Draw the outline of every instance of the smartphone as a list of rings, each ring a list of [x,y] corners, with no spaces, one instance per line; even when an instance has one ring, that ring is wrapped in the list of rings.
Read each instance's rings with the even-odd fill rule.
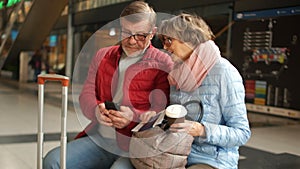
[[[105,108],[108,110],[115,110],[119,111],[120,109],[120,105],[116,103],[109,101],[105,101]]]

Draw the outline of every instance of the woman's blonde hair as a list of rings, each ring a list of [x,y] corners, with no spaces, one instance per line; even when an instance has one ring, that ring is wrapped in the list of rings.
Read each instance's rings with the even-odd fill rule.
[[[213,40],[215,36],[214,35],[210,28],[204,20],[199,16],[186,13],[182,13],[176,16],[175,16],[170,19],[162,21],[161,25],[159,27],[158,32],[160,35],[164,35],[187,43],[195,47],[201,43],[205,42],[209,40]]]

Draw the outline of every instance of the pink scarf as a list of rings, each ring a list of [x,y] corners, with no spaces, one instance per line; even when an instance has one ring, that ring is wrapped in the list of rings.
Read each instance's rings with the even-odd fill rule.
[[[210,40],[203,43],[202,43],[198,46],[196,48],[191,55],[187,60],[180,64],[175,65],[173,70],[169,74],[168,78],[170,85],[174,85],[179,89],[187,92],[191,92],[198,88],[210,70],[214,65],[219,57],[221,57],[219,49],[212,40]]]

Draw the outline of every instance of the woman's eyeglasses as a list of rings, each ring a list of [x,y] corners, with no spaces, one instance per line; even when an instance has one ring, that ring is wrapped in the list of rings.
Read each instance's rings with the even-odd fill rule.
[[[149,36],[151,33],[152,35],[152,32],[146,33],[139,33],[133,34],[129,32],[123,31],[121,31],[122,40],[123,39],[134,37],[135,40],[138,41],[144,41],[148,35]]]
[[[170,47],[172,43],[172,39],[169,37],[162,37],[161,40],[163,45],[167,47]]]

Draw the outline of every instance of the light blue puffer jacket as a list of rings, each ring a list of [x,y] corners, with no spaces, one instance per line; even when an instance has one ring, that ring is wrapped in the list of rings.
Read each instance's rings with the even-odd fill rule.
[[[206,134],[206,138],[196,137],[193,143],[191,152],[188,158],[188,166],[199,163],[205,163],[220,169],[236,169],[238,166],[239,154],[238,150],[240,146],[245,144],[249,140],[251,133],[249,125],[245,103],[245,92],[242,79],[238,71],[229,61],[224,58],[220,57],[217,61],[204,80],[199,88],[190,93],[176,90],[175,87],[171,87],[171,93],[170,98],[171,104],[180,103],[178,104],[183,104],[189,101],[194,100],[201,101],[203,105],[203,118],[199,121],[205,126]],[[191,104],[187,106],[189,115],[197,121],[197,116],[199,107],[197,104]]]

